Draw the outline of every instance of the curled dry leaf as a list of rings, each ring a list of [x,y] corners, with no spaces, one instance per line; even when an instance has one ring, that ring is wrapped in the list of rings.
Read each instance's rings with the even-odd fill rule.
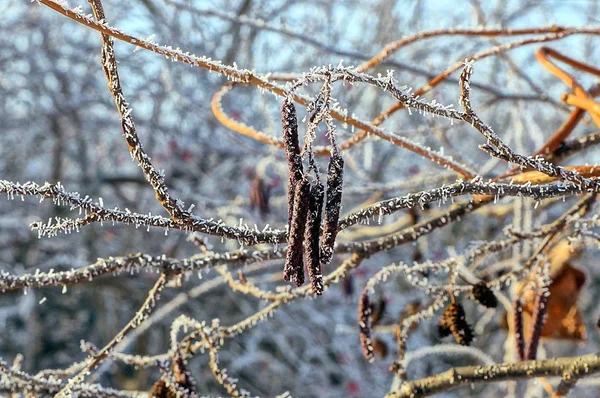
[[[560,339],[579,341],[584,341],[588,338],[585,324],[578,306],[578,301],[581,289],[585,282],[586,278],[585,273],[569,264],[566,264],[558,274],[552,278],[552,282],[549,287],[550,294],[547,305],[547,318],[541,333],[541,337],[545,338]],[[534,306],[534,300],[529,296],[523,308],[524,328],[526,336],[531,333],[531,322]]]

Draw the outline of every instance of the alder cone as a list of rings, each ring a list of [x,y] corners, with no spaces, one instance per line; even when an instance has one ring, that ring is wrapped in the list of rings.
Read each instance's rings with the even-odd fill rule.
[[[467,321],[464,310],[461,304],[457,303],[451,303],[446,309],[439,322],[439,331],[441,337],[445,337],[450,334],[447,332],[450,331],[458,343],[465,346],[469,346],[474,339],[474,335],[471,327]]]
[[[440,338],[444,338],[451,335],[451,330],[443,318],[441,318],[438,324],[438,334]]]
[[[442,316],[440,318],[438,324],[438,334],[440,338],[444,338],[452,334],[451,327],[451,319],[452,318],[447,315],[448,310],[446,310]]]
[[[488,308],[496,308],[498,303],[497,298],[491,289],[487,286],[486,282],[482,281],[473,286],[472,294],[476,301],[480,304]]]

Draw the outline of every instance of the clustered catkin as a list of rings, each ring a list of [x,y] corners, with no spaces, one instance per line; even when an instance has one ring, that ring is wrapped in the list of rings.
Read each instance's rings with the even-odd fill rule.
[[[342,158],[336,150],[332,155],[329,163],[327,183],[327,197],[325,205],[325,216],[323,237],[321,243],[321,221],[324,204],[325,190],[318,178],[312,185],[304,173],[298,137],[298,127],[296,109],[291,99],[286,98],[282,105],[281,113],[284,148],[289,172],[287,193],[288,215],[288,245],[283,276],[285,281],[293,281],[299,286],[304,283],[304,262],[309,276],[313,293],[320,296],[324,288],[321,266],[329,263],[332,258],[340,212],[342,194],[343,172],[344,163]]]

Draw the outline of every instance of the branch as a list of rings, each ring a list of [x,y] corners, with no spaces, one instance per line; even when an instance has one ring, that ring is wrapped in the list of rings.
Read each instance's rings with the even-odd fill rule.
[[[153,287],[149,291],[146,299],[134,316],[122,330],[105,346],[88,360],[84,368],[68,381],[68,383],[56,394],[55,398],[65,398],[70,395],[74,386],[84,381],[84,378],[92,372],[104,359],[108,357],[110,353],[114,348],[126,335],[129,332],[142,323],[144,319],[148,317],[150,313],[155,306],[160,297],[160,294],[168,282],[168,276],[162,273]]]
[[[514,363],[506,363],[483,366],[471,366],[454,368],[442,373],[415,381],[403,383],[399,390],[386,395],[386,398],[413,398],[424,397],[451,390],[467,385],[481,383],[498,382],[507,380],[524,379],[535,377],[563,376],[567,371],[580,377],[590,375],[600,371],[600,357],[596,354],[589,354],[578,357],[569,357],[540,360],[533,360]]]
[[[239,264],[246,265],[252,263],[282,258],[285,252],[281,250],[266,249],[253,251],[241,250],[232,252],[199,254],[186,259],[178,259],[168,258],[164,255],[156,256],[141,253],[105,259],[99,259],[94,263],[81,268],[57,272],[40,272],[30,273],[18,276],[4,272],[0,272],[0,292],[23,289],[53,286],[65,286],[89,281],[103,275],[121,273],[135,273],[143,269],[161,272],[170,272],[174,274],[184,272],[198,271],[219,265],[230,264]]]
[[[153,166],[140,141],[136,129],[135,124],[131,115],[132,111],[125,97],[121,86],[113,44],[113,39],[106,34],[102,34],[101,64],[107,79],[108,84],[108,88],[120,115],[123,134],[127,143],[129,151],[133,159],[135,159],[147,180],[153,188],[156,198],[175,222],[185,222],[189,220],[189,214],[181,209],[179,201],[175,199],[170,195],[162,174]],[[105,14],[100,0],[89,0],[92,7],[93,15],[97,21],[106,21]]]

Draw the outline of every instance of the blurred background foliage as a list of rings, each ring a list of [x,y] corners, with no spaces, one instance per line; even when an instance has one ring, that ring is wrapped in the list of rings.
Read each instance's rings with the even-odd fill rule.
[[[300,0],[187,1],[183,0],[103,1],[110,24],[142,38],[148,38],[259,72],[306,72],[315,65],[357,65],[379,51],[386,43],[423,30],[467,26],[525,28],[555,23],[566,27],[598,24],[598,1],[485,1]],[[9,181],[61,182],[68,190],[104,200],[105,206],[158,215],[163,212],[136,164],[130,158],[100,64],[100,35],[30,1],[6,0],[0,6],[0,177]],[[375,297],[387,307],[380,322],[378,359],[370,365],[361,356],[356,324],[357,297],[367,278],[389,262],[447,258],[477,242],[499,237],[505,225],[534,226],[551,220],[567,208],[561,203],[535,209],[531,200],[507,198],[498,205],[438,231],[427,238],[371,257],[345,281],[317,299],[291,303],[266,323],[228,342],[221,352],[221,362],[244,387],[259,396],[271,396],[289,390],[293,397],[382,396],[389,390],[393,376],[387,369],[396,352],[391,328],[408,308],[428,299],[400,277],[378,290]],[[283,228],[286,222],[285,193],[286,172],[283,152],[227,130],[213,117],[209,101],[226,79],[117,42],[115,46],[123,88],[131,105],[140,137],[155,166],[164,170],[170,189],[203,217]],[[102,346],[119,331],[141,304],[155,277],[146,273],[103,277],[68,289],[48,288],[0,295],[0,356],[10,362],[20,352],[26,372],[65,366],[86,357],[79,348],[81,339]],[[68,208],[28,199],[0,202],[0,269],[16,273],[67,269],[93,263],[97,258],[140,252],[182,257],[198,252],[184,232],[95,223],[76,233],[41,239],[28,228],[31,222],[69,214]],[[566,88],[535,61],[535,46],[527,46],[477,63],[473,83],[473,103],[482,118],[519,153],[532,153],[566,118],[569,110],[557,100]],[[455,181],[453,174],[405,150],[373,138],[347,152],[343,215],[373,197],[381,200]],[[402,111],[384,123],[386,130],[443,151],[488,177],[498,175],[507,168],[476,148],[484,141],[470,126]],[[458,60],[510,39],[451,36],[419,41],[396,54],[372,72],[394,71],[400,83],[416,88]],[[257,299],[235,293],[222,284],[191,298],[132,342],[125,352],[149,356],[167,350],[169,324],[182,312],[202,321],[218,317],[225,325],[243,319],[263,306]],[[597,250],[589,247],[576,262],[589,278],[580,300],[589,332],[587,343],[551,340],[543,345],[546,356],[596,352],[600,344],[593,328],[599,300]],[[223,107],[233,118],[279,137],[280,131],[279,100],[252,87],[238,87],[223,100]],[[367,121],[395,102],[392,97],[369,86],[338,84],[333,93],[343,107]],[[483,313],[467,306],[478,333],[476,345],[496,361],[504,361],[506,333],[502,328],[503,309]],[[159,374],[118,364],[100,368],[98,380],[116,388],[147,390]],[[447,355],[441,353],[409,363],[409,380],[477,361],[468,355]],[[596,37],[574,36],[549,44],[553,48],[594,66],[600,61]],[[222,395],[201,355],[189,365],[202,394]],[[441,343],[430,320],[410,335],[408,351]],[[442,104],[458,103],[457,74],[425,96]],[[164,303],[219,276],[212,270],[163,292]],[[250,190],[258,175],[269,198],[268,214],[252,207]],[[340,234],[341,241],[380,234],[376,221],[371,226],[359,225]],[[238,243],[205,236],[208,250],[223,251],[239,249]],[[234,21],[242,14],[288,31],[272,31]],[[253,275],[262,286],[273,286],[265,275],[280,271],[281,261]],[[383,226],[403,225],[407,216],[401,212],[385,219]],[[506,386],[486,386],[489,396],[506,396]],[[588,118],[573,133],[578,136],[595,130]],[[495,260],[520,262],[522,254],[518,249]],[[578,164],[598,161],[594,150],[578,157]],[[440,211],[434,206],[411,215],[418,218]],[[599,389],[581,384],[582,394],[598,395]],[[340,141],[354,133],[338,124]],[[593,78],[581,76],[583,87],[589,87]],[[317,144],[326,144],[324,133],[317,137]],[[539,392],[539,385],[530,384],[529,392]]]

